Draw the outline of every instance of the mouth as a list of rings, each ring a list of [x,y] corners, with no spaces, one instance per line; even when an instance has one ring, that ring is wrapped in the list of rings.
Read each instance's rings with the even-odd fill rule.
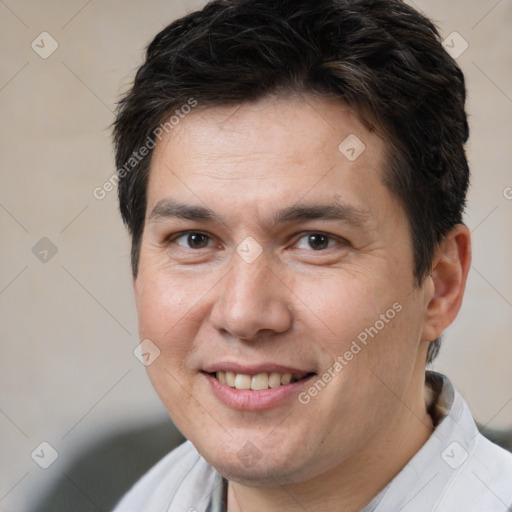
[[[253,375],[228,371],[215,371],[208,374],[228,387],[239,390],[264,391],[270,389],[278,388],[299,382],[306,379],[315,374],[311,372],[288,373],[270,372],[263,372]]]
[[[199,372],[205,377],[213,394],[225,405],[232,409],[252,411],[276,408],[282,406],[289,407],[296,403],[294,399],[316,374],[303,367],[284,366],[270,362],[262,362],[258,364],[245,364],[241,362],[224,361],[208,365]]]

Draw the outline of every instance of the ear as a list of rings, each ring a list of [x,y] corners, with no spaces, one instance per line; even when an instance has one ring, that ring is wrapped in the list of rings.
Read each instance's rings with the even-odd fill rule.
[[[457,315],[461,306],[467,278],[471,262],[471,238],[469,229],[465,225],[459,224],[454,227],[444,238],[436,249],[430,276],[426,278],[424,285],[426,304],[425,316],[422,334],[422,340],[432,341],[439,337],[442,333],[453,321]]]

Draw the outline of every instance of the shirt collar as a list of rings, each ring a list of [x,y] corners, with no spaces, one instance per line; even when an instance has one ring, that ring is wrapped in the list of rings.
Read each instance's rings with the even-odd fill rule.
[[[409,511],[434,510],[438,500],[457,473],[458,468],[474,449],[478,435],[478,430],[468,407],[446,376],[427,370],[425,382],[427,394],[431,400],[427,409],[433,420],[435,430],[427,441],[395,478],[388,485],[362,512],[387,512],[391,510]]]
[[[389,510],[419,510],[418,503],[423,508],[433,509],[438,497],[442,495],[443,490],[454,475],[454,458],[466,457],[472,451],[478,434],[478,430],[469,410],[461,396],[455,392],[454,387],[446,376],[432,371],[426,371],[425,383],[428,406],[427,410],[432,418],[435,430],[428,440],[401,471],[361,512],[389,512]],[[206,512],[227,512],[227,479],[216,473],[211,500]]]
[[[218,473],[216,473],[213,485],[213,489],[211,497],[210,502],[205,512],[227,512],[227,499],[228,483],[226,479]]]

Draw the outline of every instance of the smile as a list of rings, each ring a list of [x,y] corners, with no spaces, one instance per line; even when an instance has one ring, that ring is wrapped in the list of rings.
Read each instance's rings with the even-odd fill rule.
[[[261,373],[252,376],[247,374],[237,373],[230,371],[218,371],[211,375],[223,384],[235,389],[242,390],[262,391],[288,385],[292,383],[300,381],[309,375],[308,373],[299,373],[297,374],[273,372],[269,373]]]
[[[234,409],[250,411],[269,409],[288,404],[295,404],[296,400],[292,399],[301,392],[315,373],[274,366],[270,369],[267,365],[253,368],[234,367],[240,365],[222,365],[224,369],[209,368],[201,373],[206,379],[213,394],[223,403],[230,408]]]

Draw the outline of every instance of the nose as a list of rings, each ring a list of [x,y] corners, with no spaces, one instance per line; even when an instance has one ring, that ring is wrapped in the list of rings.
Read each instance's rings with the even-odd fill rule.
[[[281,279],[271,270],[263,254],[255,261],[248,263],[234,253],[230,269],[216,288],[217,296],[211,312],[211,323],[221,333],[228,334],[237,339],[252,340],[286,331],[292,326],[292,311],[289,304],[289,290]]]

